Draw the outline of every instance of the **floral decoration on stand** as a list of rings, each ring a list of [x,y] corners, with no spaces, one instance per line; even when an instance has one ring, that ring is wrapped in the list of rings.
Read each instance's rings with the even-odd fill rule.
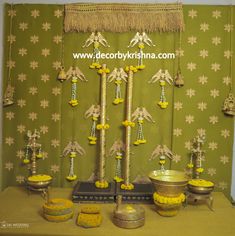
[[[203,135],[198,135],[192,140],[191,145],[191,152],[190,161],[188,165],[187,164],[188,168],[192,170],[192,174],[193,178],[199,179],[202,172],[204,172],[204,168],[202,166],[202,161],[205,157],[205,151],[201,149],[205,142],[205,136]]]
[[[77,179],[77,175],[75,175],[74,170],[74,158],[76,158],[78,154],[79,155],[84,155],[85,153],[85,151],[80,145],[77,141],[70,141],[64,149],[63,152],[63,157],[66,157],[68,154],[70,158],[70,167],[68,176],[66,178],[67,180],[72,181],[76,180]]]
[[[115,68],[114,69],[110,74],[108,77],[108,81],[111,82],[114,80],[115,80],[114,82],[116,86],[115,94],[115,98],[113,102],[113,104],[115,104],[116,105],[124,102],[124,98],[123,100],[121,92],[121,87],[122,81],[127,82],[127,78],[128,76],[124,70],[123,68],[118,68],[120,69]]]
[[[97,140],[96,133],[96,129],[98,120],[100,116],[100,105],[91,105],[91,106],[85,113],[85,118],[93,117],[92,118],[92,124],[91,128],[90,135],[88,138],[89,142],[89,144],[94,145],[95,145]]]
[[[84,81],[86,82],[88,81],[78,67],[72,68],[74,67],[70,67],[71,68],[66,72],[67,79],[71,79],[72,86],[71,89],[71,101],[70,99],[69,104],[73,107],[77,106],[78,105],[77,92],[77,87],[78,79],[80,79],[83,83]]]
[[[168,70],[163,71],[165,70],[160,69],[148,82],[150,83],[154,83],[158,81],[161,87],[161,91],[160,100],[158,103],[159,106],[163,109],[167,108],[168,104],[167,100],[166,102],[165,90],[166,82],[171,85],[173,81],[173,80],[168,71]]]
[[[93,44],[93,50],[92,65],[91,63],[90,68],[94,68],[98,69],[102,67],[101,66],[98,59],[98,54],[100,54],[100,50],[99,49],[100,45],[104,46],[105,47],[110,47],[106,39],[102,36],[100,32],[92,32],[88,39],[85,42],[83,46],[83,48],[86,47],[88,47]]]
[[[133,121],[137,120],[138,127],[137,130],[137,137],[135,143],[134,141],[134,145],[139,146],[137,145],[144,144],[148,141],[144,138],[143,127],[144,120],[146,120],[150,122],[155,122],[152,117],[144,107],[137,107],[137,108],[132,114]]]
[[[160,169],[161,171],[165,171],[165,167],[164,166],[166,162],[166,157],[167,157],[171,160],[172,160],[174,155],[170,149],[165,145],[158,145],[154,150],[151,155],[150,160],[154,160],[157,157],[159,157],[159,161]]]
[[[140,70],[145,68],[145,65],[143,63],[143,50],[146,44],[151,47],[151,46],[155,46],[152,41],[145,32],[139,33],[138,31],[133,38],[132,38],[128,47],[133,47],[137,44],[138,44],[139,52],[139,57],[138,62],[137,69],[141,69]]]
[[[114,180],[118,183],[123,181],[121,167],[121,162],[123,158],[123,154],[125,151],[125,147],[124,143],[120,140],[116,140],[118,141],[115,141],[110,149],[109,154],[111,156],[115,155],[116,163],[115,173]]]

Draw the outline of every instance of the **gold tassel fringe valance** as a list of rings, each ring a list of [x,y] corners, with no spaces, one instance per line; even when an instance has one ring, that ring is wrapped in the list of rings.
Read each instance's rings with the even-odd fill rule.
[[[181,3],[169,4],[124,4],[120,3],[94,4],[81,4],[69,4],[65,5],[65,11],[64,28],[65,32],[71,32],[75,31],[82,32],[107,31],[112,32],[120,32],[137,31],[154,32],[158,31],[163,32],[169,32],[182,31],[184,28],[183,11]]]

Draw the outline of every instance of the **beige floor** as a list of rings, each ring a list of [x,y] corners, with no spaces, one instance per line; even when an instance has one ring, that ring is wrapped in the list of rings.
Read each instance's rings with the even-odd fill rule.
[[[214,212],[210,211],[206,205],[194,206],[188,206],[180,211],[177,216],[169,218],[159,216],[154,210],[154,205],[143,205],[146,211],[146,222],[144,227],[130,230],[118,228],[112,222],[112,212],[115,204],[106,204],[102,205],[102,213],[104,218],[101,227],[92,229],[84,229],[76,226],[75,221],[80,207],[79,203],[75,205],[75,215],[72,220],[62,223],[54,223],[48,222],[41,217],[41,207],[43,203],[43,199],[37,194],[33,193],[29,195],[24,188],[10,187],[0,193],[0,235],[53,235],[57,236],[64,235],[68,236],[72,235],[81,236],[123,236],[127,235],[137,236],[141,235],[148,236],[235,236],[235,210],[222,193],[213,193],[214,199]],[[51,197],[58,197],[69,198],[71,193],[71,189],[64,189],[54,188],[51,192]],[[3,226],[4,221],[6,225],[5,229]],[[19,228],[21,226],[24,228]]]

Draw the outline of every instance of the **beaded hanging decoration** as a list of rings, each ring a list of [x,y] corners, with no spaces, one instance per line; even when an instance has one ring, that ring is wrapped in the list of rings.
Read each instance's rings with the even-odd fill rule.
[[[10,16],[9,36],[8,37],[9,44],[8,55],[7,67],[8,67],[8,76],[6,88],[3,97],[3,105],[4,107],[9,106],[14,104],[14,98],[13,100],[15,90],[13,86],[12,85],[12,80],[11,73],[12,69],[14,66],[14,61],[12,61],[12,43],[15,42],[11,39],[14,37],[15,37],[12,33],[13,18],[15,15],[14,13],[15,11],[13,7],[13,4],[11,4],[10,10],[8,15]]]
[[[124,102],[124,99],[122,98],[121,87],[122,81],[127,82],[128,75],[127,74],[124,70],[123,68],[114,68],[114,69],[110,74],[108,77],[108,81],[111,82],[115,81],[114,82],[116,86],[115,93],[115,98],[113,102],[113,104],[117,105]]]
[[[174,155],[170,149],[165,145],[158,145],[154,150],[151,155],[150,159],[148,160],[153,160],[157,157],[159,156],[159,160],[160,170],[164,171],[165,169],[164,164],[165,166],[166,161],[166,157],[167,157],[171,160],[173,159]]]
[[[166,82],[171,85],[173,81],[173,80],[168,71],[168,70],[163,71],[165,70],[160,69],[148,82],[149,83],[156,83],[158,80],[161,88],[160,102],[159,100],[158,105],[163,109],[167,108],[168,104],[167,99],[166,101],[165,90]]]
[[[101,45],[105,47],[110,47],[110,46],[107,41],[102,35],[100,32],[92,32],[91,34],[85,42],[83,46],[82,45],[83,49],[85,46],[86,48],[90,46],[91,45],[93,45],[93,50],[92,65],[91,63],[90,68],[94,68],[98,69],[101,68],[101,64],[99,62],[99,57],[100,51],[99,49]]]
[[[232,84],[233,78],[233,57],[231,54],[230,59],[230,76],[231,80],[230,84],[229,93],[225,100],[223,104],[222,110],[225,115],[232,116],[232,117],[235,116],[235,98],[233,92],[233,88]],[[230,30],[230,52],[233,52],[233,30]],[[230,9],[230,25],[233,25],[233,7],[231,4]]]
[[[79,78],[82,82],[86,82],[88,81],[78,67],[70,67],[66,74],[66,78],[69,79],[71,79],[72,86],[71,87],[71,98],[69,102],[69,104],[73,107],[77,106],[78,105],[77,90],[77,85]]]
[[[134,47],[137,43],[138,45],[139,51],[139,55],[137,69],[141,69],[140,70],[145,68],[145,65],[143,63],[143,50],[145,46],[145,44],[151,47],[151,46],[155,46],[152,41],[145,32],[139,33],[138,31],[133,38],[132,38],[128,47]]]
[[[109,151],[109,155],[112,156],[116,155],[115,156],[116,163],[115,172],[114,181],[118,183],[123,181],[122,174],[122,168],[121,170],[123,155],[125,151],[125,147],[124,143],[120,140],[118,140],[114,142]]]
[[[98,120],[100,116],[100,105],[91,105],[91,106],[85,113],[85,117],[86,119],[90,117],[92,118],[92,124],[91,129],[89,137],[88,135],[89,144],[94,145],[95,145],[97,141],[96,130]]]
[[[137,107],[137,108],[132,114],[133,121],[137,120],[137,137],[135,143],[134,141],[134,145],[139,146],[137,145],[144,144],[148,141],[144,138],[143,126],[144,122],[144,120],[150,121],[148,122],[155,122],[152,117],[146,109],[147,108],[141,107]]]
[[[70,141],[64,149],[63,152],[63,157],[66,157],[68,154],[70,158],[70,163],[69,172],[68,176],[65,178],[69,181],[73,181],[77,179],[77,175],[74,172],[74,158],[78,157],[77,156],[77,155],[81,155],[81,156],[85,154],[85,151],[80,145],[77,141]]]

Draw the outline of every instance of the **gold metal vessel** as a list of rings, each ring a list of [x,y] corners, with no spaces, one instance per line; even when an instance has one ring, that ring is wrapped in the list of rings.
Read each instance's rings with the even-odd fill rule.
[[[48,188],[49,185],[51,184],[52,180],[53,179],[45,181],[40,181],[34,182],[36,181],[31,181],[27,179],[26,182],[27,186],[30,190],[39,191],[43,191]]]
[[[136,228],[143,226],[145,222],[145,211],[143,207],[137,205],[121,204],[121,196],[118,196],[116,209],[114,209],[113,218],[113,223],[117,226],[123,228],[129,229]]]
[[[163,196],[170,197],[176,197],[183,193],[188,182],[188,178],[184,172],[173,170],[163,170],[165,171],[159,170],[154,170],[156,171],[152,171],[149,175],[149,177],[154,185],[155,189],[157,193]]]
[[[188,185],[188,190],[193,193],[200,194],[209,194],[213,191],[214,187],[214,186],[207,187],[203,186],[196,186],[189,184]]]

